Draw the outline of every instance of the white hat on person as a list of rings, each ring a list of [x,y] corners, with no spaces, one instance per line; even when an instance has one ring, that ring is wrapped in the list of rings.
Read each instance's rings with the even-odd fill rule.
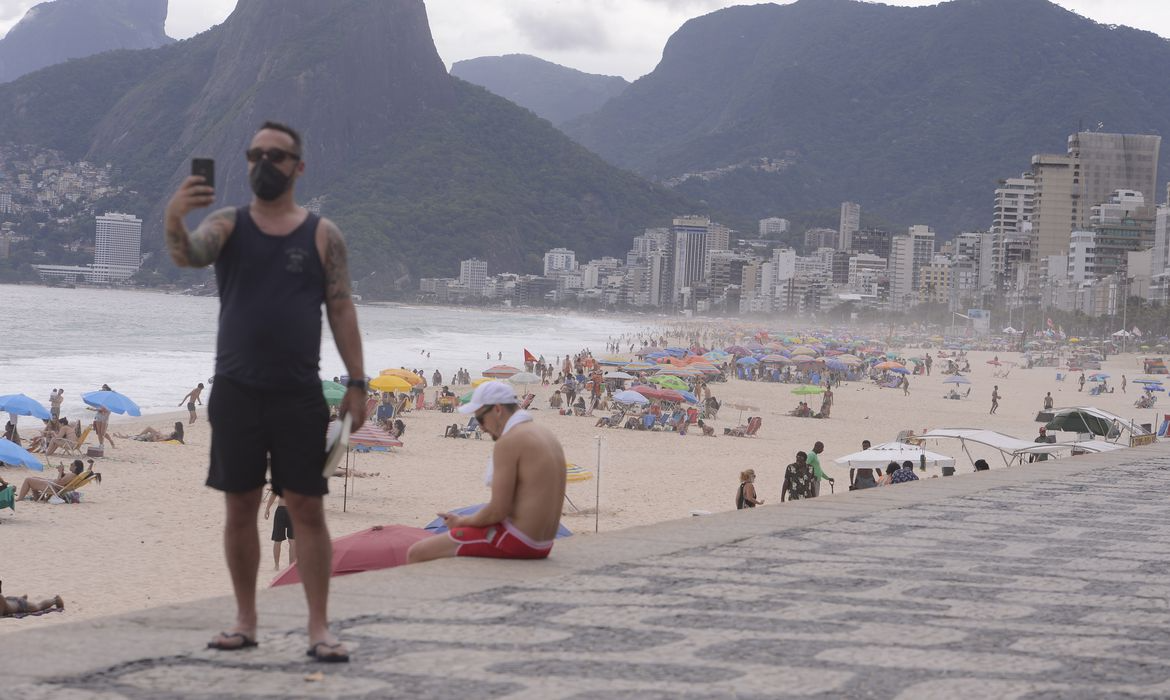
[[[503,382],[497,381],[489,381],[481,384],[475,389],[469,402],[458,409],[461,414],[476,414],[482,407],[500,404],[520,404],[513,387]]]

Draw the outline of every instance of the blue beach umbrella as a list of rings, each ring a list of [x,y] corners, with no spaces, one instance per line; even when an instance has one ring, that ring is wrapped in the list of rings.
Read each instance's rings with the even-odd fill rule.
[[[689,391],[679,390],[678,394],[679,393],[687,402],[696,404],[700,402],[694,394]]]
[[[20,446],[4,438],[0,438],[0,462],[11,465],[19,466],[23,466],[36,471],[43,471],[43,465],[38,461],[36,457]]]
[[[736,363],[742,365],[754,365],[759,363],[759,360],[753,357],[744,357],[737,360]]]
[[[32,416],[42,420],[49,420],[51,416],[50,412],[40,403],[24,394],[12,394],[8,395],[0,396],[0,411],[5,411],[19,415]]]
[[[970,381],[964,377],[960,376],[953,376],[946,379],[941,383],[946,384],[970,384]]]
[[[902,375],[909,374],[909,370],[902,368],[892,368],[885,371],[896,373]]]
[[[114,413],[125,414],[132,416],[142,416],[139,407],[129,398],[124,395],[114,391],[96,391],[83,394],[81,399],[88,405],[94,407],[104,407]]]
[[[437,534],[447,532],[448,529],[442,518],[437,518],[424,526],[426,530]],[[467,506],[452,510],[451,513],[458,515],[470,515],[475,513],[482,509],[486,504],[483,503]],[[555,538],[560,538],[572,536],[572,532],[562,524],[559,524]]]

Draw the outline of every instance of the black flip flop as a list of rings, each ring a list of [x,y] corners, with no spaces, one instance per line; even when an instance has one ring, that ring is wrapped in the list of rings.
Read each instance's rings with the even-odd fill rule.
[[[223,651],[237,651],[242,649],[258,647],[258,641],[249,638],[244,634],[240,632],[221,632],[218,639],[207,643],[207,648]],[[222,642],[225,640],[237,639],[238,637],[241,641],[240,645],[227,645]]]
[[[333,663],[345,663],[350,661],[348,653],[344,653],[324,654],[320,652],[322,647],[328,650],[334,650],[344,647],[340,642],[331,644],[324,642],[318,642],[310,647],[305,654],[318,662]]]

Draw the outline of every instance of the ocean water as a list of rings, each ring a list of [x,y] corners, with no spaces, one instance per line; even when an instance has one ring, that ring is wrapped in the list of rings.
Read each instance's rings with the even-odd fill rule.
[[[48,406],[49,391],[58,387],[66,390],[62,415],[89,417],[79,396],[107,384],[135,400],[146,414],[177,410],[184,394],[213,375],[218,299],[148,291],[0,285],[0,304],[4,317],[0,346],[0,394],[25,393]],[[425,370],[428,381],[437,367],[446,381],[460,366],[469,370],[474,378],[493,364],[522,365],[524,348],[547,359],[588,348],[602,355],[608,339],[649,329],[651,322],[608,315],[579,315],[492,311],[474,309],[361,304],[357,307],[367,374],[374,376],[383,368],[400,367]],[[325,321],[321,357],[321,377],[330,378],[346,373]]]

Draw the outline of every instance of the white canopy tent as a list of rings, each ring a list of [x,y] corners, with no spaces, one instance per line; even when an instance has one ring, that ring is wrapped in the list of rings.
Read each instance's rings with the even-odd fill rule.
[[[958,439],[968,457],[975,461],[968,449],[968,443],[991,447],[1000,452],[1006,466],[1010,466],[1014,463],[1023,463],[1028,456],[1041,454],[1056,455],[1066,452],[1074,453],[1087,452],[1101,452],[1124,448],[1125,445],[1098,440],[1088,440],[1058,443],[1037,443],[1017,438],[997,431],[978,429],[935,429],[914,437],[921,440]]]
[[[869,449],[843,456],[834,460],[838,468],[853,469],[884,469],[891,461],[901,463],[905,461],[911,461],[921,469],[925,461],[925,466],[938,468],[953,467],[955,463],[954,458],[928,451],[923,446],[894,441],[873,446]]]

